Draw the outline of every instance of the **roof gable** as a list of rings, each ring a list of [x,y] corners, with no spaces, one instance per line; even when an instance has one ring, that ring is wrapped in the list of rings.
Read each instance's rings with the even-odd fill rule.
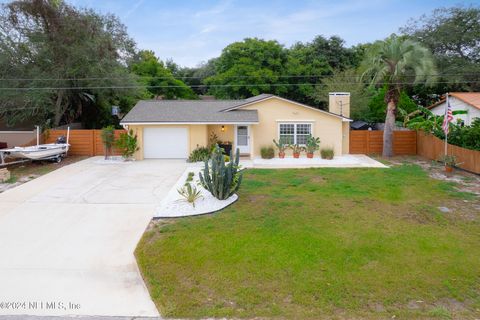
[[[337,114],[310,106],[291,100],[284,98],[271,94],[263,94],[244,100],[243,102],[231,107],[222,110],[222,112],[228,112],[240,109],[247,106],[253,105],[260,102],[271,99],[276,99],[284,101],[306,108],[331,116],[335,117],[349,121],[353,121],[350,118]]]
[[[453,92],[448,94],[450,95],[450,96],[458,99],[466,103],[475,108],[480,109],[480,92]],[[443,99],[427,107],[427,109],[431,109],[434,108],[439,105],[446,102],[446,98],[443,98]]]

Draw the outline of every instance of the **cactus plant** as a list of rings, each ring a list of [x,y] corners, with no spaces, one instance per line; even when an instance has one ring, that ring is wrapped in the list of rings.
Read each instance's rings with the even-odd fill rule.
[[[216,145],[209,161],[205,161],[205,166],[202,172],[199,173],[200,182],[203,187],[207,190],[216,198],[220,200],[228,199],[231,196],[239,189],[242,179],[242,173],[239,169],[239,152],[238,148],[235,155],[230,155],[230,160],[226,165],[224,156],[220,147]]]

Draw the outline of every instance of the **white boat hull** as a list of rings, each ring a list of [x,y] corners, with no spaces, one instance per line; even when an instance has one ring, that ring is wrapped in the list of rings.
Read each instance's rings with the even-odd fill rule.
[[[6,153],[9,157],[19,159],[26,159],[37,160],[53,158],[60,156],[66,153],[70,145],[68,144],[43,144],[43,145],[24,147],[17,147],[10,149],[2,150],[2,152]]]

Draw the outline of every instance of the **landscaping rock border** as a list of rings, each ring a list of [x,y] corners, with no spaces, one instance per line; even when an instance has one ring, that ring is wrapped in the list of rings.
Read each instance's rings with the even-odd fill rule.
[[[199,182],[199,173],[204,167],[193,166],[187,168],[174,186],[162,201],[160,206],[155,210],[154,218],[171,218],[193,216],[202,215],[216,212],[221,210],[237,201],[239,197],[235,194],[226,200],[218,200],[208,191],[201,186]],[[177,190],[183,187],[187,179],[189,172],[193,172],[194,174],[193,181],[189,182],[200,190],[202,197],[195,202],[195,206],[185,201],[180,195]]]

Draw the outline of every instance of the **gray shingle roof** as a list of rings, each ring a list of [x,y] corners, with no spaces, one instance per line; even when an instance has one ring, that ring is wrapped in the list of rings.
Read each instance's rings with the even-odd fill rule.
[[[256,110],[234,110],[226,112],[220,112],[223,110],[245,102],[245,100],[213,100],[208,101],[204,100],[140,100],[132,109],[121,121],[122,124],[149,122],[204,122],[233,123],[238,122],[253,123],[258,122],[258,114]]]
[[[188,123],[258,123],[258,115],[257,110],[249,110],[239,109],[242,106],[276,96],[272,94],[261,94],[250,98],[239,100],[140,100],[131,111],[122,119],[121,124],[136,123],[175,123],[179,122]],[[323,110],[297,103],[306,107],[340,118],[350,120],[349,118]]]

